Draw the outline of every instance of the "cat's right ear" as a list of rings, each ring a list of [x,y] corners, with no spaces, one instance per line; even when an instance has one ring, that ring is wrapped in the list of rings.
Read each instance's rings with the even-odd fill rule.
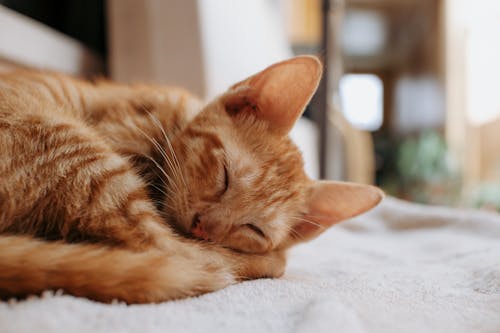
[[[243,81],[232,86],[222,97],[222,101],[227,112],[231,115],[236,116],[243,113],[250,114],[269,123],[269,128],[277,133],[287,134],[301,115],[315,92],[321,78],[322,66],[318,58],[311,56],[299,56],[273,65]]]

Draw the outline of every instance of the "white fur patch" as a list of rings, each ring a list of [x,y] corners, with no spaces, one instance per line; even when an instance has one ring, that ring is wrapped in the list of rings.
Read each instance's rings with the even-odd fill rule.
[[[113,154],[112,154],[108,156],[102,161],[102,167],[107,170],[110,170],[117,169],[124,166],[126,163],[122,158],[117,155]]]
[[[149,212],[152,210],[152,206],[150,202],[143,200],[134,200],[129,206],[129,213],[133,215],[137,215],[142,213],[145,212]]]

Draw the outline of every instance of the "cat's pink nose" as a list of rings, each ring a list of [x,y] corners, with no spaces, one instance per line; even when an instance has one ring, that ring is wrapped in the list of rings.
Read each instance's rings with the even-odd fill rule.
[[[191,234],[198,238],[200,238],[204,240],[210,240],[205,221],[196,214],[196,215],[193,220],[193,222],[190,229]]]

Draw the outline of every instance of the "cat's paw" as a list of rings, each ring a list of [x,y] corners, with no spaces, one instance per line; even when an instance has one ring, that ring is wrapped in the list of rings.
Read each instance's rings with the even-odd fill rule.
[[[240,268],[239,276],[243,279],[272,278],[277,278],[283,275],[286,267],[286,253],[283,251],[273,251],[269,253],[261,255],[255,255],[243,254],[244,258],[244,265]]]

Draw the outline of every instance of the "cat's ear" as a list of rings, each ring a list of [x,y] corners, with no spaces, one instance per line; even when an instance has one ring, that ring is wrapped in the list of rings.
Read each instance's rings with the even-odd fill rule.
[[[299,240],[308,240],[317,236],[329,227],[346,219],[353,217],[369,210],[374,207],[383,199],[384,195],[382,191],[374,186],[343,182],[325,181],[315,181],[310,190],[310,194],[307,200],[306,211],[302,217],[303,221],[294,226],[294,234],[298,236]]]
[[[317,88],[322,75],[322,65],[316,57],[310,56],[299,56],[273,65],[243,81],[232,86],[222,98],[226,111],[233,115],[249,112],[260,118],[269,122],[269,128],[278,133],[287,134],[301,115]]]

